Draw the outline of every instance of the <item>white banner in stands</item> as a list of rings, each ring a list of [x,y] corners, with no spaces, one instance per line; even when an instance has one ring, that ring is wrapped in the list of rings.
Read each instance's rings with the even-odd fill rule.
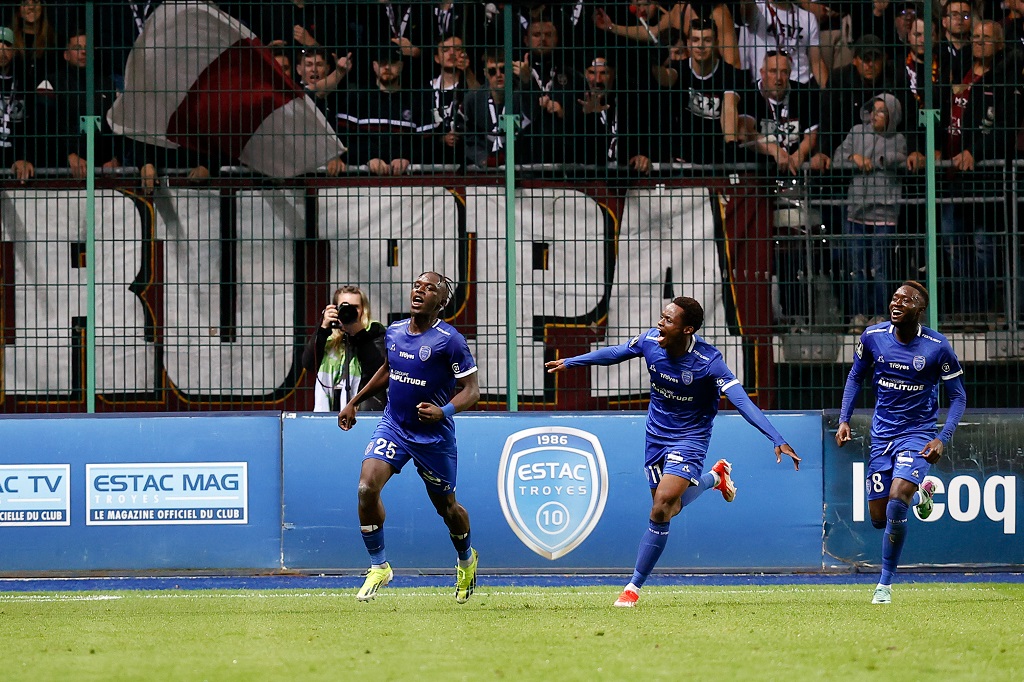
[[[590,196],[572,190],[536,188],[517,190],[516,215],[518,265],[516,278],[519,350],[518,370],[521,396],[540,396],[544,389],[543,341],[532,338],[534,322],[539,318],[556,318],[552,324],[561,324],[557,318],[576,318],[595,311],[604,293],[605,212]],[[477,235],[477,339],[471,345],[481,369],[480,389],[504,394],[506,387],[506,251],[505,247],[506,209],[503,189],[498,187],[467,187],[467,229]]]
[[[742,383],[743,377],[742,351],[739,338],[729,337],[725,324],[722,275],[719,265],[714,232],[715,221],[713,212],[719,209],[718,199],[702,187],[682,188],[635,189],[627,193],[620,226],[614,279],[608,315],[608,333],[605,345],[620,344],[656,325],[663,307],[674,297],[689,296],[700,302],[705,312],[705,321],[699,333],[704,339],[718,347],[726,362]],[[635,393],[638,379],[644,394],[650,389],[649,375],[630,363],[615,366],[591,368],[594,395],[611,396]]]
[[[84,243],[86,238],[85,191],[44,191],[22,190],[0,194],[0,239],[14,244],[15,254],[14,293],[14,319],[4,322],[15,328],[15,344],[3,346],[4,392],[13,395],[71,396],[72,384],[72,320],[86,315],[86,279]],[[148,392],[154,389],[154,347],[144,339],[145,318],[142,302],[129,288],[143,267],[143,224],[134,201],[119,192],[101,191],[96,192],[96,346],[97,388],[101,391],[116,391],[128,385],[132,392]]]
[[[459,200],[444,187],[425,186],[421,187],[372,187],[325,189],[319,190],[319,238],[329,241],[332,285],[354,284],[366,288],[375,318],[386,324],[391,314],[397,318],[408,316],[412,283],[423,271],[437,271],[455,280],[459,280]]]
[[[238,395],[257,398],[283,385],[294,360],[295,239],[305,231],[304,191],[296,190],[266,190],[238,193],[233,235],[222,236],[220,194],[209,190],[172,189],[160,193],[155,201],[157,212],[157,238],[165,242],[165,364],[170,382],[187,398]],[[222,248],[229,236],[237,252],[227,271],[232,272],[234,314],[226,326],[222,316],[224,276]]]

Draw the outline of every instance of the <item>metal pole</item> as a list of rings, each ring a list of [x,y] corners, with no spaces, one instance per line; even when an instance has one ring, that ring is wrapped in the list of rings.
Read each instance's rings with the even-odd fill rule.
[[[933,15],[932,1],[925,1],[924,6],[924,18],[925,78],[923,82],[925,105],[920,114],[920,122],[925,126],[926,188],[925,215],[926,219],[926,286],[931,294],[932,303],[927,308],[927,321],[929,328],[938,329],[938,320],[939,298],[937,286],[938,251],[937,236],[937,199],[935,151],[935,134],[939,113],[934,104],[934,95],[931,74],[935,48],[932,29]]]
[[[517,116],[513,113],[512,52],[513,19],[511,2],[504,5],[504,51],[506,75],[504,105],[501,123],[505,136],[505,206],[506,232],[505,236],[506,254],[506,338],[507,410],[518,411],[518,360],[517,257],[517,249],[515,213],[515,129],[518,123]]]
[[[86,341],[85,394],[88,414],[95,413],[96,373],[95,359],[96,331],[96,274],[95,249],[95,133],[101,123],[95,109],[95,59],[94,2],[90,0],[85,3],[85,23],[87,39],[86,52],[86,115],[81,118],[80,125],[86,136],[86,204],[85,209],[86,231],[86,274],[87,278],[86,325]]]

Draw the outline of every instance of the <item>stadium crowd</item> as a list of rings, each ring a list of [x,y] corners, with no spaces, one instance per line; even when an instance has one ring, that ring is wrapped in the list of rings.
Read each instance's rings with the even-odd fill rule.
[[[939,119],[933,155],[940,162],[941,238],[956,307],[997,312],[1000,235],[1006,235],[1004,164],[1017,157],[1024,42],[1024,0],[940,0],[933,5],[933,26],[926,26],[923,4],[882,0],[826,2],[755,0],[620,3],[577,0],[513,3],[512,36],[505,36],[504,4],[455,0],[442,2],[270,0],[217,4],[251,29],[272,51],[283,72],[301,86],[334,127],[347,152],[325,166],[329,176],[351,169],[387,177],[443,165],[468,170],[502,166],[507,154],[503,114],[518,116],[513,138],[516,164],[614,169],[618,177],[641,176],[694,164],[706,175],[727,175],[736,163],[753,163],[763,178],[839,188],[845,203],[821,220],[847,240],[841,266],[855,285],[847,306],[852,327],[861,328],[884,309],[891,283],[906,275],[893,260],[900,232],[906,232],[905,183],[923,170],[929,151],[919,119],[929,82]],[[26,0],[9,8],[0,36],[0,87],[4,88],[0,144],[4,164],[19,181],[34,177],[37,168],[62,168],[79,178],[85,175],[86,47],[82,2]],[[105,112],[123,85],[128,52],[159,1],[96,3],[96,112]],[[145,188],[153,187],[161,168],[188,168],[191,179],[202,180],[230,161],[184,149],[168,150],[118,138],[105,126],[98,137],[98,167],[139,167]],[[925,64],[925,35],[934,38],[933,63]],[[511,79],[512,102],[507,102],[506,79]],[[506,37],[512,47],[510,64],[504,48]]]

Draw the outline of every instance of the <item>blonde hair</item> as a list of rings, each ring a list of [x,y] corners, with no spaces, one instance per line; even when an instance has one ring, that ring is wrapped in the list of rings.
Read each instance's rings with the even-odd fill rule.
[[[361,313],[360,320],[365,328],[369,327],[372,319],[369,299],[366,293],[360,287],[353,285],[344,285],[337,288],[332,295],[331,303],[336,306],[341,295],[346,294],[355,294],[359,296]],[[328,339],[326,349],[332,349],[341,343],[344,333],[342,329],[338,328],[333,330],[331,335]]]

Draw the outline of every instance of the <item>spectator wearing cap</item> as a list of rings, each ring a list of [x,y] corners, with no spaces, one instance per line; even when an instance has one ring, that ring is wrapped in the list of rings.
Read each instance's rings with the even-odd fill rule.
[[[877,35],[867,34],[861,36],[853,45],[854,57],[850,65],[836,69],[833,73],[826,92],[827,110],[823,134],[820,141],[821,151],[830,155],[852,128],[862,122],[861,112],[866,103],[880,93],[895,93],[904,89],[896,84],[895,69],[890,66],[883,42]],[[902,124],[898,132],[903,132]]]
[[[424,109],[420,95],[402,86],[403,56],[400,50],[386,48],[379,51],[372,63],[375,80],[374,87],[357,91],[348,91],[348,96],[339,106],[336,129],[349,151],[349,164],[365,164],[370,172],[376,175],[402,175],[408,171],[410,164],[422,162],[422,137]]]
[[[686,34],[687,60],[662,67],[656,75],[660,83],[669,86],[663,92],[669,104],[664,109],[670,113],[669,128],[663,131],[663,137],[671,149],[672,159],[698,164],[736,163],[742,93],[750,92],[750,85],[745,71],[737,70],[720,58],[717,46],[717,26],[711,19],[695,19]]]
[[[628,168],[641,173],[649,173],[651,166],[651,148],[660,140],[652,131],[650,96],[647,91],[635,91],[626,83],[621,86],[617,85],[617,71],[607,58],[599,55],[591,61],[585,72],[586,90],[577,102],[582,127],[581,144],[572,145],[577,155],[576,160],[592,165]]]
[[[0,30],[0,159],[3,167],[11,169],[17,179],[24,181],[35,176],[34,156],[31,142],[33,135],[34,118],[30,109],[33,101],[30,93],[25,90],[23,76],[15,66],[16,62],[15,35],[11,28],[3,26]]]

